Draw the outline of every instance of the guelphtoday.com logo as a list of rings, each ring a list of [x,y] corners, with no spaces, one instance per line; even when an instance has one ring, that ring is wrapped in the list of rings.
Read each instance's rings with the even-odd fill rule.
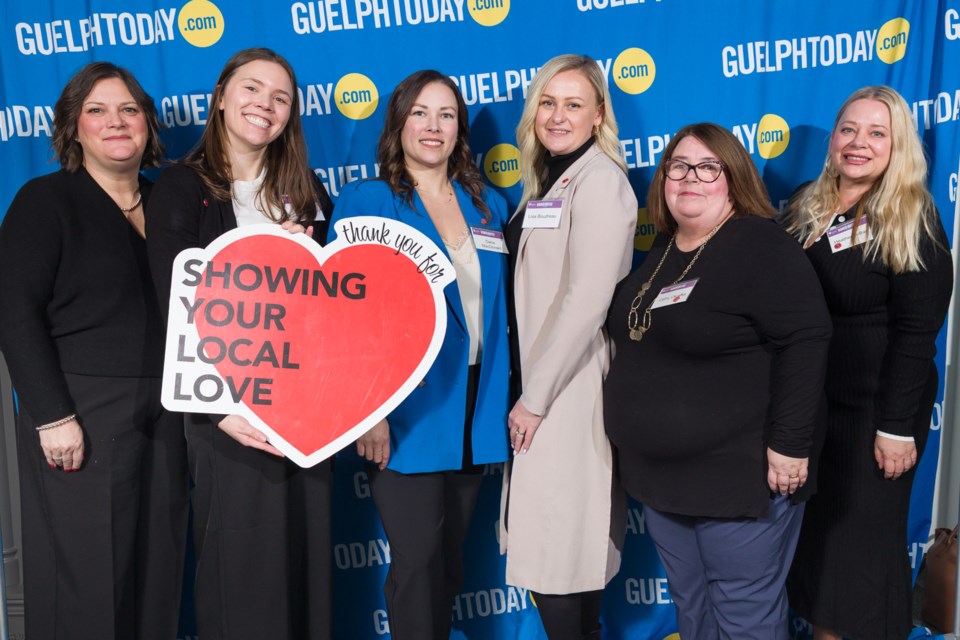
[[[224,33],[225,22],[222,11],[210,0],[189,0],[179,10],[175,7],[159,8],[146,12],[97,12],[79,18],[60,16],[45,22],[20,22],[14,25],[14,32],[19,52],[23,55],[49,55],[80,52],[103,46],[151,46],[175,40],[178,31],[186,42],[197,47],[208,47],[219,41]]]

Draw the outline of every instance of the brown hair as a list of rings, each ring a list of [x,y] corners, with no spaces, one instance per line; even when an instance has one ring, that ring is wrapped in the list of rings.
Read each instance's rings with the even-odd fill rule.
[[[105,79],[116,78],[122,81],[145,117],[148,133],[147,144],[140,163],[141,168],[158,166],[164,157],[165,150],[159,136],[159,121],[154,101],[145,91],[130,71],[109,62],[94,62],[85,66],[72,77],[64,87],[54,107],[54,129],[51,144],[62,167],[68,171],[75,172],[83,163],[83,150],[77,138],[78,121],[82,111],[84,102],[98,82]]]
[[[774,218],[777,212],[771,204],[767,190],[754,163],[744,147],[731,132],[713,123],[699,123],[685,126],[674,135],[668,144],[657,167],[648,192],[647,207],[649,218],[659,231],[670,233],[676,231],[678,225],[667,207],[664,190],[666,175],[666,165],[672,158],[674,150],[681,140],[689,136],[697,139],[710,149],[723,164],[727,180],[729,197],[732,202],[734,217],[756,216],[766,218]]]
[[[458,124],[457,140],[447,164],[447,175],[452,180],[456,180],[470,196],[475,207],[483,213],[489,213],[489,209],[480,197],[485,188],[481,174],[473,162],[469,146],[469,125],[467,107],[457,86],[450,78],[435,70],[421,70],[412,74],[399,83],[393,92],[388,103],[384,126],[378,142],[377,160],[380,165],[380,178],[385,181],[393,192],[402,196],[412,207],[414,188],[414,182],[405,165],[401,138],[403,129],[415,100],[426,86],[433,83],[439,83],[451,90],[456,99]]]
[[[279,211],[279,222],[294,219],[303,223],[313,222],[316,216],[319,196],[314,175],[309,165],[301,121],[294,94],[288,122],[280,135],[266,147],[266,174],[258,197],[262,199],[267,216]],[[221,71],[211,98],[210,116],[199,141],[182,161],[197,172],[205,186],[217,199],[229,201],[232,197],[229,186],[233,179],[227,152],[228,141],[223,111],[219,107],[226,86],[240,67],[251,62],[262,60],[278,64],[286,71],[295,93],[297,88],[295,74],[292,67],[282,56],[267,48],[250,48],[238,52],[229,59]],[[288,214],[284,205],[285,195],[288,199],[293,214]]]

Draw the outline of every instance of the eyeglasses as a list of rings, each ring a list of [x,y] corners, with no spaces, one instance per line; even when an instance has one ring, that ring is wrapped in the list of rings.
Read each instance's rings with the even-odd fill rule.
[[[720,161],[707,161],[692,165],[679,160],[669,160],[666,165],[666,176],[670,179],[676,181],[683,180],[692,168],[697,178],[701,181],[707,183],[715,182],[721,175],[725,167],[724,163]]]

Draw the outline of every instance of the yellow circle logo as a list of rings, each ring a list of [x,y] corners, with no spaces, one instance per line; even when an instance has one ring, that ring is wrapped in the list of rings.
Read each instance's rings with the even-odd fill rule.
[[[224,17],[218,7],[208,0],[191,0],[181,8],[178,17],[178,27],[181,34],[188,43],[197,47],[208,47],[219,41],[224,32]]]
[[[480,25],[489,27],[498,25],[506,18],[509,13],[510,7],[510,0],[467,0],[469,14]]]
[[[376,87],[372,81],[363,74],[351,73],[342,77],[338,82],[334,90],[336,106],[344,116],[354,120],[365,119],[374,113],[378,105],[379,95]]]
[[[878,31],[876,42],[876,48],[877,56],[885,63],[892,64],[902,59],[906,52],[910,26],[908,20],[901,18],[896,18],[885,23]]]
[[[656,66],[653,59],[648,52],[639,48],[629,48],[620,53],[614,61],[612,71],[614,80],[617,86],[626,93],[634,95],[645,92],[653,84],[656,74]]]
[[[766,114],[761,119],[758,125],[756,137],[759,155],[766,159],[772,159],[782,154],[789,145],[790,137],[790,128],[783,118],[775,114]]]
[[[662,639],[665,640],[681,640],[681,637],[679,633],[673,633]]]
[[[634,249],[643,252],[649,251],[657,232],[654,225],[649,218],[648,212],[646,208],[639,208],[637,212],[637,219],[634,240]]]
[[[490,182],[496,186],[504,188],[514,186],[520,179],[520,152],[513,144],[503,143],[494,146],[487,153],[484,159],[483,166],[484,173]]]

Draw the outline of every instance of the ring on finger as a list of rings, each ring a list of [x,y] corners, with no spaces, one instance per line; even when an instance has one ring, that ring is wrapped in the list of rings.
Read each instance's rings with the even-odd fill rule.
[[[516,435],[520,437],[524,437],[525,436],[525,432],[517,431],[517,433]]]

